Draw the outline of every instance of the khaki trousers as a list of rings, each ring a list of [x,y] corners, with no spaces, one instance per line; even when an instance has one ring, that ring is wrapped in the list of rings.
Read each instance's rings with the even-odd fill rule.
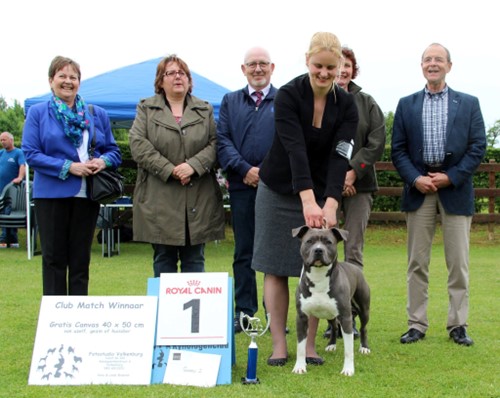
[[[469,303],[469,251],[471,216],[452,215],[445,212],[437,194],[428,194],[420,208],[416,211],[406,213],[408,240],[408,266],[407,277],[408,297],[407,308],[409,328],[413,328],[425,333],[429,325],[427,316],[429,271],[432,242],[435,234],[438,210],[441,217],[445,255],[445,259],[448,271],[448,288],[449,304],[447,326],[448,332],[459,326],[467,326]]]
[[[349,235],[347,240],[343,242],[344,246],[344,261],[349,262],[363,268],[363,256],[365,233],[368,224],[373,202],[373,197],[372,193],[359,193],[351,197],[343,197],[338,213],[338,218],[340,218],[340,211],[343,210],[344,222],[342,228],[348,231]]]

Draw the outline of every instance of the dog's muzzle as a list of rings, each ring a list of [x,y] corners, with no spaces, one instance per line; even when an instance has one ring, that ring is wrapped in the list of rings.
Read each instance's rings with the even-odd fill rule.
[[[324,266],[330,264],[330,260],[329,262],[325,257],[325,251],[322,247],[318,247],[313,250],[313,256],[312,260],[313,260],[311,265],[316,266]]]

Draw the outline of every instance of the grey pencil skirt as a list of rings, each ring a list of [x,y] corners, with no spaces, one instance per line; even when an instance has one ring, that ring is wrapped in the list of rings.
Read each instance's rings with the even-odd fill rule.
[[[302,265],[302,260],[300,256],[300,239],[292,237],[292,230],[305,224],[302,208],[302,204],[299,195],[285,195],[277,193],[272,190],[261,181],[258,187],[255,208],[255,228],[254,249],[252,263],[253,269],[264,273],[279,276],[289,276],[296,277],[300,276]]]

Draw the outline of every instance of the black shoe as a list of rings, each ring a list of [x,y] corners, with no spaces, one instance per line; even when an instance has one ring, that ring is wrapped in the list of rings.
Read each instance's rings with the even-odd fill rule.
[[[320,357],[306,357],[306,364],[310,365],[319,366],[323,365],[324,363],[324,359]]]
[[[243,330],[239,318],[235,318],[234,321],[234,330],[235,334],[241,333]],[[247,328],[248,324],[248,320],[245,318],[243,318],[243,327],[246,328]]]
[[[327,328],[323,334],[323,338],[325,338],[329,339],[331,335],[332,331],[332,328],[330,324],[329,324]],[[338,324],[337,333],[337,338],[342,338],[342,334],[340,324]]]
[[[331,335],[332,331],[331,325],[329,324],[323,335],[323,338],[327,338],[329,339]]]
[[[353,317],[353,333],[354,339],[358,339],[359,337],[359,332],[357,328],[356,329],[356,324],[354,316]],[[332,330],[331,325],[329,324],[323,335],[324,338],[330,338]],[[338,324],[337,334],[337,338],[342,339],[342,332],[340,324]]]
[[[359,332],[357,328],[356,327],[356,323],[354,317],[353,318],[353,335],[354,339],[358,339],[359,337]]]
[[[400,341],[403,344],[413,343],[423,339],[425,337],[425,333],[423,333],[414,328],[410,328],[406,333],[401,336]]]
[[[455,343],[461,345],[469,346],[473,345],[473,341],[467,334],[465,327],[461,326],[460,327],[454,328],[450,333],[450,338],[452,338]]]
[[[270,366],[277,366],[282,367],[280,366],[285,366],[288,360],[288,357],[284,358],[273,358],[275,359],[268,358],[267,360],[267,364]]]

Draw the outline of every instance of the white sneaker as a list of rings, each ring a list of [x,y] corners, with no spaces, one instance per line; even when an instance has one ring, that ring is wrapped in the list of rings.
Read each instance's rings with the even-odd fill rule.
[[[2,243],[4,242],[0,243],[0,249],[6,249],[8,247],[7,243]]]
[[[19,243],[11,243],[10,246],[10,248],[19,248]]]

